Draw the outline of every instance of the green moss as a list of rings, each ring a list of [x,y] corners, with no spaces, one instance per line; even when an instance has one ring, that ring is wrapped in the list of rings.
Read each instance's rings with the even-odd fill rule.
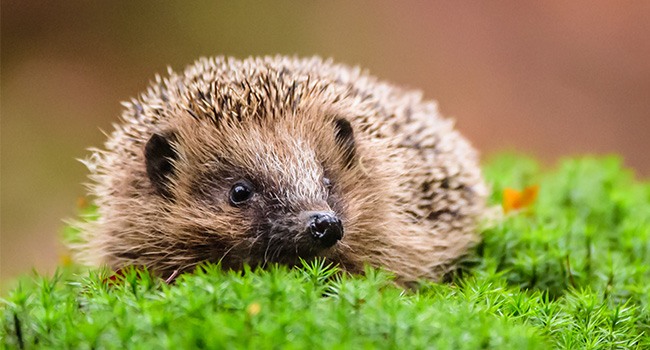
[[[246,348],[371,348],[504,349],[547,348],[650,349],[650,184],[634,180],[617,158],[565,160],[555,171],[542,172],[533,160],[508,155],[491,161],[484,171],[493,188],[491,203],[498,206],[504,187],[522,188],[536,183],[541,187],[537,202],[524,212],[509,214],[484,231],[484,240],[469,271],[448,284],[423,283],[415,290],[405,291],[395,286],[387,273],[369,268],[363,278],[336,274],[336,268],[315,261],[298,270],[275,267],[264,271],[224,272],[215,266],[206,266],[194,273],[181,276],[171,286],[143,271],[129,270],[115,283],[106,283],[106,271],[81,272],[69,267],[50,277],[26,277],[2,302],[0,337],[7,348]]]

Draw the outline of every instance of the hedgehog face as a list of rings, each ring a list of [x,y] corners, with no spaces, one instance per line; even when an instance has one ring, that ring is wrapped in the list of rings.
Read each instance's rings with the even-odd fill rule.
[[[182,208],[201,208],[190,215],[202,215],[188,221],[193,225],[179,229],[191,231],[194,237],[198,231],[214,250],[206,260],[219,260],[227,266],[227,254],[250,256],[247,263],[264,264],[268,262],[297,263],[299,258],[326,256],[344,237],[347,213],[340,182],[349,180],[336,175],[353,166],[355,161],[355,142],[352,126],[344,118],[332,118],[331,128],[327,134],[313,126],[297,123],[274,128],[267,125],[230,125],[219,130],[219,137],[207,135],[197,138],[195,133],[205,129],[177,130],[152,135],[145,148],[145,161],[148,178],[159,199],[168,206],[171,213]],[[196,174],[189,178],[180,174]],[[233,148],[237,153],[229,154]]]

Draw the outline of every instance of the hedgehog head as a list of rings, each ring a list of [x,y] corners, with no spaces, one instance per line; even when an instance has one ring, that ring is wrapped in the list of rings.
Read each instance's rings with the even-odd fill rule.
[[[165,130],[152,134],[144,148],[144,161],[152,200],[173,216],[169,221],[185,223],[186,227],[171,228],[195,238],[200,237],[212,244],[205,253],[223,255],[219,260],[227,258],[226,252],[238,253],[240,247],[254,252],[245,256],[260,256],[265,261],[294,262],[299,257],[307,258],[320,254],[336,245],[344,236],[348,215],[346,202],[342,193],[352,180],[350,174],[356,166],[356,148],[354,131],[349,121],[343,117],[325,115],[321,118],[292,116],[293,123],[273,118],[255,119],[215,125],[212,121],[187,120],[173,123]],[[178,220],[181,212],[188,220]]]

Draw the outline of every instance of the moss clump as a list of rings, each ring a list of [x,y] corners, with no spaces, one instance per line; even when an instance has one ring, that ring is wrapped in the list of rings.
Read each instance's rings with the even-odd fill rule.
[[[539,197],[532,206],[508,215],[487,229],[468,270],[448,284],[425,283],[410,292],[396,287],[387,273],[368,268],[365,276],[336,275],[337,269],[317,261],[295,270],[277,267],[262,271],[224,272],[215,266],[204,266],[195,273],[180,276],[171,286],[143,271],[129,270],[112,282],[105,271],[75,272],[73,268],[63,269],[53,277],[27,277],[2,302],[0,337],[8,348],[224,348],[371,348],[504,349],[545,348],[650,349],[650,183],[635,181],[616,158],[565,160],[556,171],[542,172],[533,160],[517,157],[499,157],[486,166],[486,176],[493,185],[492,205],[500,204],[504,187],[522,188],[534,184],[540,187]]]

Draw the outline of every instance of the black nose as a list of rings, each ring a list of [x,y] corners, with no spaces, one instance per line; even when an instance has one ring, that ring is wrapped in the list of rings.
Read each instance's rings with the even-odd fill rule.
[[[313,237],[317,240],[319,244],[325,248],[328,248],[332,246],[343,237],[343,227],[341,222],[335,215],[328,213],[316,213],[310,217],[309,229]]]

